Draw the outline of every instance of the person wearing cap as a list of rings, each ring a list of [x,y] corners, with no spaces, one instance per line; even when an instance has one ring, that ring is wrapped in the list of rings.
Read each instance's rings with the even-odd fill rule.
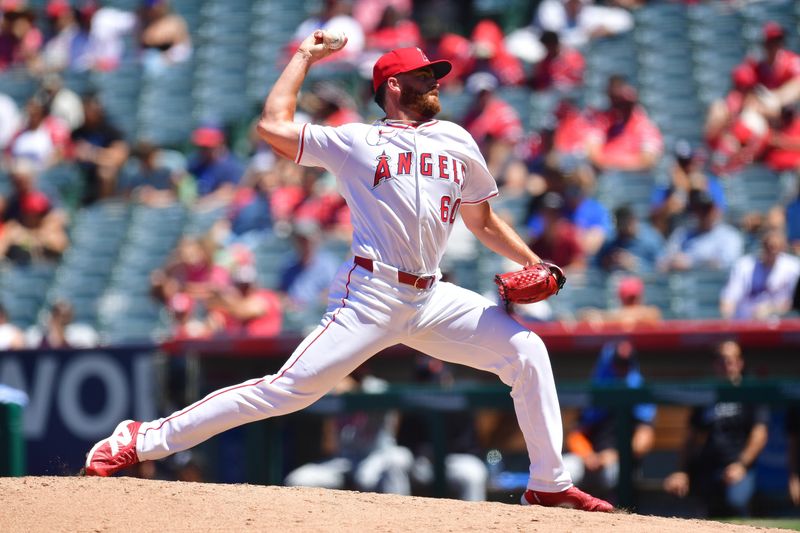
[[[523,127],[518,113],[513,107],[501,98],[493,94],[499,86],[499,82],[495,76],[486,72],[477,72],[468,78],[466,84],[466,91],[474,96],[474,100],[461,121],[463,126],[477,142],[482,154],[486,157],[489,170],[494,174],[498,173],[511,155],[516,145],[523,136]]]
[[[121,131],[112,124],[107,117],[105,110],[98,96],[93,94],[88,94],[83,97],[84,124],[72,132],[73,153],[75,160],[82,172],[85,182],[82,203],[87,206],[98,200],[113,196],[117,189],[117,178],[122,167],[128,158],[130,149]]]
[[[107,476],[145,460],[155,460],[192,447],[217,434],[237,426],[298,411],[318,400],[349,374],[383,349],[401,343],[437,358],[495,373],[510,389],[517,416],[530,455],[530,476],[521,504],[577,508],[584,511],[612,512],[613,506],[574,487],[561,455],[563,435],[560,410],[549,355],[542,339],[512,318],[504,307],[476,293],[442,280],[439,264],[458,213],[469,230],[488,248],[526,268],[543,262],[508,224],[495,214],[487,200],[497,195],[497,186],[475,141],[460,125],[434,118],[441,110],[438,81],[452,69],[449,61],[432,61],[418,48],[399,48],[382,55],[374,65],[372,82],[376,101],[386,115],[372,124],[347,124],[336,128],[294,121],[298,93],[311,66],[336,52],[324,45],[324,33],[318,30],[304,39],[268,94],[257,128],[260,136],[280,155],[305,166],[321,166],[336,176],[340,191],[350,207],[353,230],[352,256],[343,262],[329,287],[327,312],[277,373],[214,392],[201,401],[164,419],[149,421],[123,420],[109,437],[98,442],[86,457],[86,474]]]
[[[196,153],[190,158],[187,168],[188,173],[194,177],[198,199],[198,207],[210,209],[227,206],[233,198],[236,188],[244,173],[244,166],[234,154],[227,148],[225,134],[218,125],[211,123],[206,123],[201,125],[193,131],[191,138],[192,143],[197,149]]]
[[[69,238],[66,231],[66,215],[36,186],[37,168],[33,162],[19,158],[12,162],[10,177],[12,192],[6,197],[0,196],[0,224],[2,228],[0,235],[0,258],[5,257],[17,263],[28,263],[32,261],[57,261],[69,245]]]
[[[651,326],[658,325],[662,319],[662,314],[660,308],[654,305],[644,304],[645,285],[642,279],[635,276],[628,275],[620,279],[617,289],[618,306],[608,309],[584,308],[579,310],[577,316],[580,321],[584,321],[593,327],[613,325],[618,327],[625,331],[630,331],[643,326]]]
[[[752,68],[756,76],[757,83],[773,93],[778,103],[777,108],[795,103],[800,99],[800,56],[794,52],[785,47],[785,41],[786,31],[782,25],[774,21],[767,21],[762,28],[763,40],[763,56],[760,60],[750,56],[745,60],[744,64]]]
[[[661,133],[656,124],[651,121],[643,107],[638,104],[638,91],[619,76],[612,76],[609,81],[607,90],[610,106],[606,111],[597,114],[594,118],[594,127],[588,141],[588,158],[599,171],[620,171],[639,172],[651,170],[658,162],[663,152],[663,141]]]
[[[690,193],[688,204],[688,210],[690,217],[675,228],[668,238],[663,255],[659,258],[658,266],[661,271],[680,271],[697,269],[728,270],[743,253],[744,249],[743,237],[737,229],[721,220],[721,211],[707,191],[695,190]]]

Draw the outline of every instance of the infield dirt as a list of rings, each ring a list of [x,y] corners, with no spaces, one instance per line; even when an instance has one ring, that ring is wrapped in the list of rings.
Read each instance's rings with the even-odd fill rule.
[[[152,481],[131,478],[28,477],[24,478],[0,478],[0,532],[90,532],[131,531],[183,532],[220,531],[341,532],[545,532],[686,533],[786,531],[714,522],[624,514],[603,514],[486,502],[474,503],[449,500],[317,489]]]

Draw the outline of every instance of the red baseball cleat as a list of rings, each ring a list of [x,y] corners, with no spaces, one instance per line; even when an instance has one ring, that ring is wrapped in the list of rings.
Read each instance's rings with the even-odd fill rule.
[[[590,495],[573,486],[566,490],[561,492],[546,492],[530,490],[526,490],[521,499],[522,505],[538,505],[550,507],[559,507],[596,512],[610,512],[614,511],[614,507],[608,502]]]
[[[136,464],[140,461],[136,453],[136,442],[138,432],[141,422],[127,420],[118,424],[111,436],[96,443],[87,455],[84,472],[85,475],[107,477],[118,471]]]

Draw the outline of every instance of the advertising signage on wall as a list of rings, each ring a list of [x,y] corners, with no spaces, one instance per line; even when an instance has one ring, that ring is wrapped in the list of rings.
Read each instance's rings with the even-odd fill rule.
[[[57,475],[77,473],[90,446],[97,440],[109,434],[118,422],[126,418],[155,419],[155,407],[154,348],[138,347],[82,350],[0,352],[0,383],[25,391],[30,399],[23,412],[24,432],[27,448],[27,473],[34,475]]]

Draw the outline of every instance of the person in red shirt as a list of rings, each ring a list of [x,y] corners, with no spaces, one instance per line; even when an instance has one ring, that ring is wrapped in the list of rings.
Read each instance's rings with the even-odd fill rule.
[[[394,6],[388,5],[385,9],[378,25],[375,29],[367,34],[366,41],[366,48],[375,50],[386,51],[396,48],[421,46],[422,40],[418,25]]]
[[[752,162],[764,150],[768,124],[764,115],[768,109],[758,91],[758,79],[755,71],[749,64],[741,64],[732,70],[732,88],[725,98],[716,100],[710,105],[705,126],[705,139],[712,151],[712,169],[718,173],[728,173]]]
[[[585,265],[585,257],[580,242],[578,228],[563,215],[565,203],[560,194],[551,191],[542,196],[540,207],[543,220],[543,230],[541,234],[533,238],[528,245],[541,258],[559,265],[566,270],[583,269]]]
[[[475,61],[469,72],[480,72],[487,71],[493,74],[499,81],[501,85],[518,85],[524,82],[525,76],[524,68],[519,60],[507,51],[504,42],[505,37],[501,28],[493,21],[484,18],[475,27],[471,36]]]
[[[211,321],[214,329],[232,335],[243,334],[249,336],[274,336],[280,333],[282,326],[282,307],[278,295],[272,291],[259,287],[257,283],[257,273],[255,267],[249,264],[237,266],[233,273],[233,287],[220,287],[213,291],[208,301]]]
[[[23,66],[35,59],[43,43],[43,36],[40,30],[34,25],[35,15],[31,9],[25,7],[22,2],[5,2],[2,12],[2,18],[0,22],[0,71],[17,66]]]
[[[523,135],[523,127],[519,116],[513,107],[498,97],[493,95],[494,90],[498,87],[499,81],[493,75],[483,72],[473,74],[468,80],[466,88],[468,92],[475,95],[475,99],[462,121],[463,127],[472,135],[486,159],[489,170],[495,175],[499,175],[499,170]]]
[[[800,100],[800,56],[784,47],[785,39],[785,29],[775,21],[769,21],[763,27],[763,41],[764,57],[760,60],[751,57],[746,60],[744,64],[752,68],[756,75],[758,83],[775,94],[779,106],[784,106]]]
[[[784,107],[775,127],[771,130],[766,143],[767,148],[764,158],[765,165],[777,172],[800,169],[800,117],[794,107]]]
[[[594,120],[594,128],[589,140],[588,153],[590,161],[601,171],[613,170],[637,172],[651,170],[662,156],[663,142],[659,129],[649,118],[646,112],[638,103],[638,94],[634,87],[626,83],[618,77],[612,77],[609,83],[608,94],[611,106],[607,111],[597,114]]]
[[[554,115],[558,121],[555,131],[554,144],[556,150],[562,154],[568,154],[582,157],[586,155],[587,145],[587,139],[592,132],[592,124],[574,101],[567,99],[560,102],[556,108]]]
[[[558,34],[552,31],[546,31],[541,34],[540,40],[546,50],[546,55],[536,66],[529,81],[530,86],[535,90],[547,90],[551,89],[564,90],[570,90],[582,84],[585,62],[580,52],[574,49],[561,46]]]

